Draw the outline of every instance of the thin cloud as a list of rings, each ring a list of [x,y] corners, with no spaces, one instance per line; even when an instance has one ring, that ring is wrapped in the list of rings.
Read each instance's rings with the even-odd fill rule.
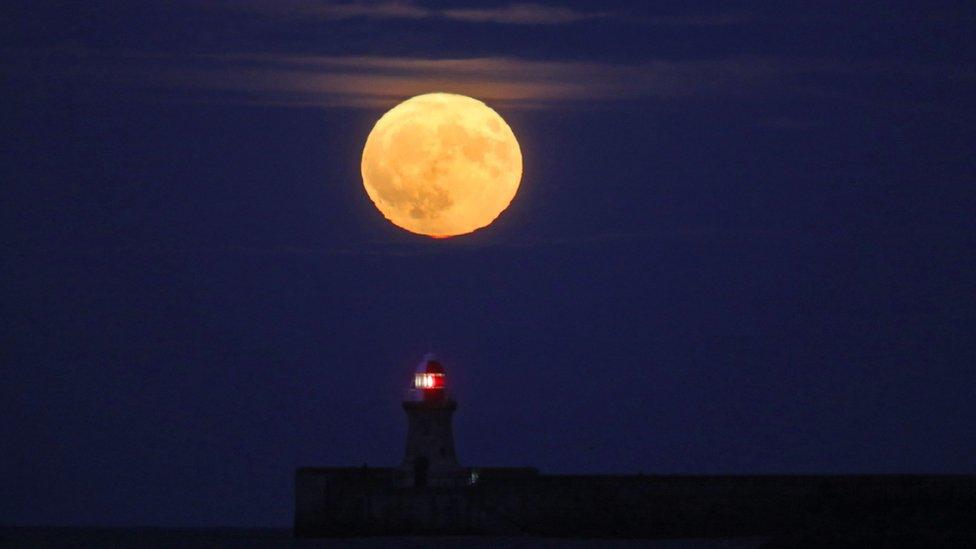
[[[683,60],[649,60],[632,64],[616,64],[593,61],[544,61],[505,57],[442,59],[383,56],[319,56],[288,54],[189,55],[133,54],[123,56],[101,55],[96,52],[63,53],[65,70],[82,82],[108,84],[184,101],[306,107],[388,108],[409,97],[430,92],[456,93],[479,98],[494,106],[517,109],[588,108],[635,100],[654,99],[664,103],[682,100],[751,99],[774,95],[818,101],[852,101],[845,87],[864,79],[877,77],[938,81],[952,78],[954,82],[973,83],[973,72],[955,67],[920,66],[875,62],[853,63],[754,56]],[[108,90],[103,85],[92,90]]]
[[[753,21],[753,17],[743,13],[693,14],[669,15],[646,17],[614,11],[587,11],[565,6],[557,6],[534,2],[517,2],[496,6],[472,8],[429,8],[407,0],[361,1],[332,2],[317,0],[212,0],[211,6],[234,11],[256,13],[270,17],[330,20],[369,19],[407,20],[438,19],[469,23],[484,23],[508,25],[564,25],[593,20],[604,19],[653,26],[713,27],[745,24]]]
[[[652,61],[629,66],[589,62],[538,61],[504,57],[453,59],[435,59],[367,56],[216,55],[187,57],[182,59],[141,58],[135,66],[122,72],[121,79],[131,85],[153,88],[177,88],[232,101],[299,106],[388,107],[410,96],[437,91],[475,96],[489,102],[515,108],[543,108],[553,106],[584,106],[649,97],[672,99],[719,93],[748,95],[798,69],[795,65],[759,58],[746,58],[700,61]]]
[[[400,19],[420,19],[436,16],[436,12],[407,1],[355,2],[327,2],[312,0],[249,0],[242,2],[220,2],[221,6],[234,10],[256,12],[268,15],[275,15],[289,17],[296,16],[338,20],[357,18]]]
[[[502,6],[471,9],[450,8],[442,9],[425,7],[413,2],[402,0],[335,2],[308,0],[249,0],[245,1],[220,1],[216,3],[219,7],[232,10],[259,13],[270,16],[314,18],[325,20],[341,20],[361,18],[378,19],[443,19],[466,22],[523,25],[562,25],[590,19],[610,17],[610,13],[598,12],[588,12],[566,7],[552,6],[536,3],[513,3]]]
[[[484,22],[505,24],[528,25],[534,24],[549,25],[569,24],[584,20],[613,17],[613,14],[604,12],[585,12],[565,7],[555,7],[532,3],[512,4],[503,7],[475,9],[449,9],[441,11],[440,15],[448,19],[471,22]]]

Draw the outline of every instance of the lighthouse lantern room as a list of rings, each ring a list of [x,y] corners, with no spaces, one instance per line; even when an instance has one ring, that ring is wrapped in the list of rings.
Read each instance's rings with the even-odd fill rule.
[[[445,397],[445,375],[443,366],[438,362],[432,358],[424,359],[418,368],[414,378],[414,388],[421,393],[423,400],[427,401],[432,400],[443,400]]]

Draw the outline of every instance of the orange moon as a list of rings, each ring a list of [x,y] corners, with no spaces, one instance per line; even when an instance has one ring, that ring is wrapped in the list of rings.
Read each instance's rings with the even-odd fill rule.
[[[413,233],[441,238],[467,234],[491,224],[512,201],[519,187],[522,174],[522,155],[517,141],[511,129],[498,113],[480,101],[466,96],[443,93],[431,93],[410,98],[391,109],[378,120],[368,136],[362,155],[361,169],[365,190],[379,211],[393,224]]]

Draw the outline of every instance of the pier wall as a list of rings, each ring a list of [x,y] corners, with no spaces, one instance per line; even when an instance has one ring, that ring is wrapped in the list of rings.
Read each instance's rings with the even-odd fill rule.
[[[857,476],[580,476],[540,475],[531,468],[475,468],[477,479],[471,483],[470,468],[454,487],[435,486],[421,487],[404,486],[402,470],[390,468],[303,468],[296,471],[295,534],[300,537],[331,536],[339,537],[393,535],[511,535],[593,537],[692,537],[772,535],[812,529],[886,530],[891,528],[971,532],[976,529],[976,476],[869,475]]]

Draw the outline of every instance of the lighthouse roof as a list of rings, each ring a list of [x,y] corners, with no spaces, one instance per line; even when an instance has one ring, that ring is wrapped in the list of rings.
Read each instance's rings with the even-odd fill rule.
[[[445,374],[445,370],[442,364],[436,359],[432,353],[428,353],[423,358],[418,365],[416,369],[416,373],[421,374],[421,373],[440,374]]]
[[[424,373],[444,374],[445,372],[444,367],[437,361],[432,359],[428,360],[424,366]]]

